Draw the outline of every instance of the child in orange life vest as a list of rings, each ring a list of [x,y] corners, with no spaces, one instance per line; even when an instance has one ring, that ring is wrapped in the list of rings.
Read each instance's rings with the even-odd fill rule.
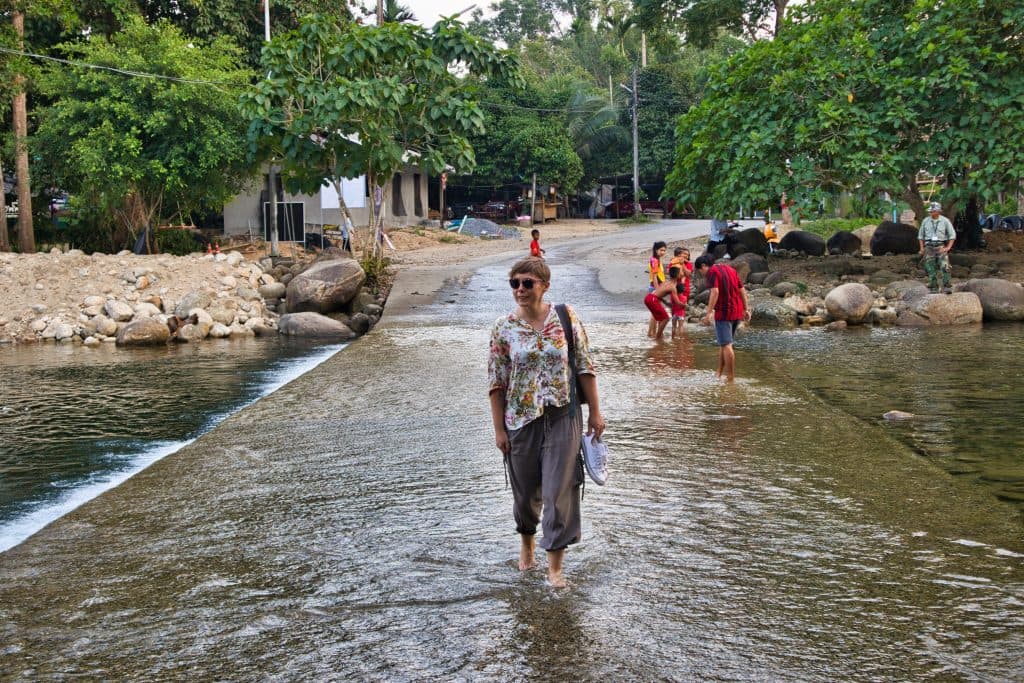
[[[771,252],[775,252],[776,246],[780,240],[779,236],[774,224],[767,215],[764,219],[765,224],[763,229],[763,233],[769,244],[769,248]]]
[[[690,252],[684,248],[676,248],[676,255],[670,263],[669,277],[675,284],[675,290],[678,301],[674,298],[671,305],[672,319],[672,338],[682,335],[686,314],[686,307],[690,294],[690,288],[693,265],[690,261]]]
[[[652,293],[658,286],[665,282],[665,273],[661,259],[665,254],[667,250],[666,242],[658,241],[653,244],[652,251],[652,255],[648,263],[647,270],[649,278],[649,283],[648,294]],[[654,313],[652,308],[652,317],[649,323],[647,337],[655,337],[658,326],[660,321]]]

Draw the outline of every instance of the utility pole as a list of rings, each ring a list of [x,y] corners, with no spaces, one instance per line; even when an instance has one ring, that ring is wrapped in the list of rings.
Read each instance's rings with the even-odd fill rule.
[[[536,178],[536,174],[534,171],[532,178],[531,203],[531,208],[530,221],[531,227],[534,222],[537,189]]]
[[[639,180],[638,145],[638,104],[637,71],[635,66],[632,73],[632,127],[633,149],[633,187],[634,209],[634,216],[638,218],[641,212]]]
[[[269,226],[271,247],[270,256],[275,258],[280,256],[279,249],[278,228],[277,184],[276,169],[271,158],[268,173]],[[265,42],[270,42],[270,0],[264,0]]]

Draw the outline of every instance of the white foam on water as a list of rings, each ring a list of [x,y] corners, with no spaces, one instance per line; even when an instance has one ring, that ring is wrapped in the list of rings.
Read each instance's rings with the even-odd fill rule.
[[[0,523],[0,554],[26,540],[49,524],[109,490],[114,488],[154,463],[192,443],[226,418],[280,388],[321,364],[344,348],[346,344],[326,346],[312,355],[284,362],[281,367],[267,373],[256,397],[233,410],[212,416],[202,433],[193,438],[187,440],[149,444],[146,450],[135,455],[125,470],[98,475],[71,489],[62,497],[5,523]]]

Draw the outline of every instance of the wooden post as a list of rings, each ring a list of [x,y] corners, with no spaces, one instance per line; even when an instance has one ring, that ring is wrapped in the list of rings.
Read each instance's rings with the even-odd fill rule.
[[[19,73],[14,76],[15,92],[12,109],[16,157],[17,192],[19,209],[18,220],[19,245],[22,253],[34,253],[36,249],[32,216],[32,202],[27,139],[27,110],[26,77]],[[24,49],[24,12],[15,9],[12,18],[19,49]]]
[[[532,179],[531,202],[531,226],[535,221],[535,217],[536,197],[537,193],[536,180],[536,173],[533,173]]]

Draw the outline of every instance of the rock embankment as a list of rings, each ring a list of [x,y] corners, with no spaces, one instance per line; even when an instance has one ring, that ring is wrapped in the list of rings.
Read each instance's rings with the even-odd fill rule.
[[[287,298],[300,291],[308,309],[332,316],[316,325],[288,325],[288,335],[323,336],[350,339],[369,330],[381,316],[383,300],[360,288],[366,278],[359,265],[345,253],[326,254],[318,261],[279,259],[250,262],[237,252],[213,255],[136,255],[126,251],[115,255],[52,251],[47,254],[0,253],[0,344],[50,342],[90,346],[108,343],[126,347],[174,342],[193,343],[206,339],[278,334],[279,317],[287,312]],[[334,287],[325,272],[342,274]],[[317,280],[320,288],[310,294],[308,280]],[[312,269],[314,278],[302,277]]]

